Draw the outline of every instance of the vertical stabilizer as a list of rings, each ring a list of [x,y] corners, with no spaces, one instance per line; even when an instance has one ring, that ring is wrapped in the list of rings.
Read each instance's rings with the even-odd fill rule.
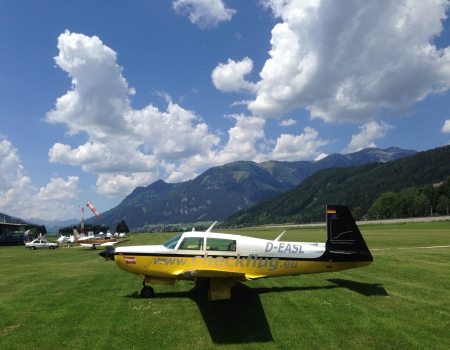
[[[373,261],[373,258],[366,244],[358,227],[355,222],[351,213],[347,206],[327,205],[326,209],[327,237],[326,249],[329,254],[330,260],[337,261]]]

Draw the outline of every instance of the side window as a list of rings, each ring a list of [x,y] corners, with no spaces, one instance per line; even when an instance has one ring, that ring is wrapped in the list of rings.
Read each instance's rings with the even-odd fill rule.
[[[203,237],[186,237],[182,242],[179,248],[179,249],[190,250],[203,250]]]
[[[225,239],[211,238],[207,238],[207,245],[206,243],[207,250],[220,251],[236,251],[236,242],[235,240]]]

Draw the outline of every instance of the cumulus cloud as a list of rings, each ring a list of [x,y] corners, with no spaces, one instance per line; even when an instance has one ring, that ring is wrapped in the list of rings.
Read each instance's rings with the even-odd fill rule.
[[[446,120],[443,127],[442,127],[441,131],[444,133],[450,133],[450,120]]]
[[[246,56],[241,62],[237,62],[229,58],[227,64],[218,63],[220,64],[213,70],[212,75],[212,80],[215,87],[220,90],[226,92],[237,92],[241,90],[254,90],[255,87],[253,83],[249,82],[244,79],[244,76],[252,71],[253,67],[253,61]]]
[[[265,120],[259,117],[239,115],[235,114],[226,117],[235,120],[235,126],[228,130],[228,141],[225,146],[215,149],[209,149],[202,154],[198,154],[182,161],[179,165],[169,162],[164,162],[165,169],[171,173],[168,179],[169,182],[177,182],[197,176],[198,169],[214,166],[222,165],[233,161],[244,160],[249,160],[259,162],[267,160],[267,155],[258,151],[259,146],[266,143],[264,131]]]
[[[286,127],[294,125],[297,123],[294,119],[291,118],[287,120],[283,120],[277,125],[281,126],[285,126]]]
[[[139,186],[146,186],[160,178],[172,183],[191,179],[207,168],[238,160],[264,161],[269,159],[282,160],[296,160],[317,157],[320,153],[320,147],[329,142],[320,139],[315,129],[305,128],[305,133],[300,135],[284,134],[276,141],[266,139],[264,134],[265,118],[238,114],[227,116],[236,124],[228,130],[228,138],[223,146],[219,134],[211,133],[206,123],[194,113],[173,102],[168,94],[160,93],[166,100],[167,109],[161,110],[151,104],[139,110],[132,108],[129,98],[130,91],[134,92],[122,75],[122,68],[116,64],[116,53],[102,43],[100,39],[66,31],[58,37],[59,54],[55,59],[57,65],[68,73],[72,80],[72,89],[56,100],[55,108],[47,113],[45,120],[50,123],[62,123],[67,126],[69,135],[84,133],[88,141],[77,146],[56,142],[48,152],[49,162],[79,166],[84,171],[97,175],[96,188],[97,192],[109,197],[123,197]],[[244,82],[243,76],[252,69],[252,61],[246,58],[240,62],[229,61],[226,65],[219,66],[213,74],[213,80],[221,87],[230,91],[244,88],[251,89],[251,85]],[[283,125],[294,125],[295,121],[288,119]],[[51,185],[42,192],[51,192]],[[70,179],[66,188],[74,181]]]
[[[34,217],[50,219],[55,219],[59,216],[61,212],[70,212],[73,208],[70,201],[78,198],[78,177],[69,177],[67,181],[61,178],[52,178],[51,182],[37,191],[34,185],[29,177],[25,175],[25,170],[22,164],[16,148],[7,139],[0,141],[0,187],[1,211],[7,214],[27,219]]]
[[[67,201],[74,200],[78,199],[78,188],[79,178],[76,176],[69,176],[67,182],[60,178],[52,178],[50,183],[45,186],[47,187],[41,187],[39,192],[34,199],[41,201],[51,202],[58,201]]]
[[[72,135],[82,132],[88,136],[88,142],[75,148],[67,144],[55,143],[49,151],[49,162],[81,166],[84,171],[98,174],[97,188],[98,192],[112,196],[122,196],[132,191],[136,186],[145,185],[159,178],[159,161],[170,159],[185,159],[195,155],[204,155],[221,140],[209,132],[207,125],[193,113],[171,102],[169,95],[165,95],[167,102],[167,111],[162,111],[151,105],[139,110],[132,109],[129,101],[130,88],[121,73],[122,69],[116,62],[116,53],[102,43],[100,39],[66,31],[58,37],[59,54],[55,59],[58,66],[67,72],[72,79],[72,89],[63,96],[58,98],[54,109],[47,113],[45,120],[50,123],[64,123],[68,128],[68,134]]]
[[[177,0],[172,3],[173,8],[177,13],[188,16],[191,22],[201,28],[217,27],[220,21],[230,21],[232,17],[236,12],[236,10],[227,8],[225,4],[222,0]]]
[[[266,0],[262,2],[283,22],[275,25],[272,31],[270,57],[265,63],[260,73],[261,80],[252,85],[250,91],[256,91],[256,98],[248,103],[248,108],[253,114],[264,118],[277,117],[296,108],[308,109],[312,118],[320,118],[326,121],[354,122],[358,123],[371,121],[385,109],[397,110],[423,100],[430,94],[445,91],[450,87],[450,52],[449,48],[437,49],[432,40],[442,31],[442,23],[450,3],[446,0],[437,0],[432,2],[416,1],[360,1],[344,2],[308,0]],[[238,86],[244,89],[246,82],[240,79]]]
[[[316,161],[318,161],[328,156],[328,154],[322,153],[315,158],[313,159]]]
[[[373,141],[377,139],[381,138],[385,136],[386,132],[395,127],[383,122],[378,123],[373,121],[365,124],[359,127],[361,130],[360,134],[352,135],[352,139],[348,146],[341,152],[345,153],[349,153],[356,152],[365,148],[372,147],[377,147]]]
[[[304,133],[299,135],[283,134],[277,139],[276,145],[272,152],[269,154],[269,158],[273,159],[289,161],[307,160],[318,156],[319,154],[318,149],[323,146],[329,143],[329,141],[318,138],[318,133],[314,128],[308,127],[304,127]]]

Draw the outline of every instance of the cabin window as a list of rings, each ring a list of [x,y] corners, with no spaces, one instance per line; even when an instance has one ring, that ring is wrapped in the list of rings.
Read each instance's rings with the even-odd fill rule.
[[[181,233],[180,235],[178,235],[169,240],[164,243],[163,242],[163,246],[167,248],[168,249],[174,249],[176,245],[181,237]]]
[[[220,251],[236,251],[236,241],[234,240],[227,239],[211,238],[207,238],[207,245],[206,243],[207,250]]]
[[[182,242],[180,245],[179,249],[190,250],[202,250],[203,248],[203,237],[186,237]]]

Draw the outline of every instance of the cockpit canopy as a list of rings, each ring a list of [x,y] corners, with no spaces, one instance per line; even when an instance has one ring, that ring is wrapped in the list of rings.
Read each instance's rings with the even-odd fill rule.
[[[190,235],[184,237],[178,247],[179,250],[198,250],[219,251],[236,251],[236,240],[231,238],[227,238],[207,237],[199,234],[198,236],[194,236]],[[168,249],[175,249],[182,236],[181,234],[163,243],[163,246]]]

